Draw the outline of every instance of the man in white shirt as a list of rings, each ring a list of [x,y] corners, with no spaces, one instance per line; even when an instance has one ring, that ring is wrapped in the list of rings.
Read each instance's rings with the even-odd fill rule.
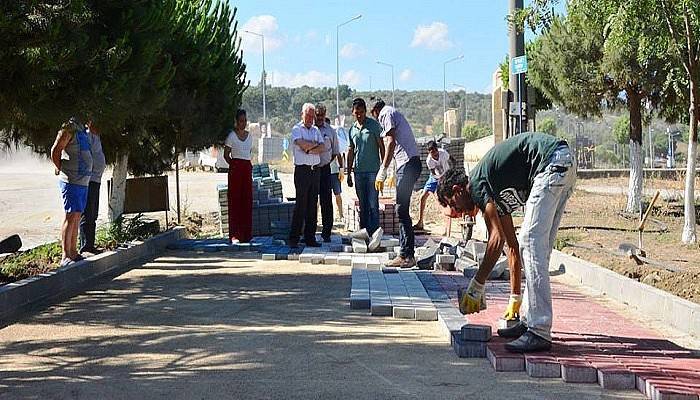
[[[441,177],[450,169],[450,154],[445,150],[438,147],[436,142],[431,140],[428,144],[428,155],[426,162],[430,175],[424,186],[420,199],[419,218],[418,222],[413,226],[414,230],[423,230],[424,212],[427,200],[430,195],[436,193],[438,182]],[[451,219],[447,216],[445,230],[441,235],[446,236],[450,234],[451,223]]]
[[[322,219],[322,230],[321,235],[324,242],[330,242],[333,223],[333,208],[331,179],[332,167],[333,162],[337,163],[336,159],[339,155],[339,145],[336,131],[326,121],[326,109],[325,105],[318,103],[315,108],[315,124],[321,133],[324,140],[324,150],[320,155],[320,174],[319,197]]]
[[[293,127],[291,134],[295,168],[294,169],[294,181],[296,192],[296,201],[292,219],[289,241],[289,247],[298,247],[299,238],[303,224],[304,228],[304,238],[306,246],[313,247],[321,247],[315,237],[317,222],[317,209],[320,178],[320,171],[319,166],[321,161],[319,154],[325,150],[323,135],[314,124],[315,120],[315,106],[310,103],[305,103],[302,108],[302,120]]]

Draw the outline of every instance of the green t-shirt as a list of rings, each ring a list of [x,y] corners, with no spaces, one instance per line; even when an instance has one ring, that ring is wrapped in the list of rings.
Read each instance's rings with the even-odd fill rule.
[[[474,203],[483,211],[490,200],[494,201],[500,215],[508,215],[526,204],[535,176],[544,170],[549,163],[551,155],[560,144],[566,144],[564,140],[542,133],[531,132],[517,135],[498,144],[489,150],[470,173],[469,190]]]
[[[377,141],[380,140],[382,129],[379,123],[374,119],[367,117],[361,129],[357,121],[350,127],[349,136],[350,146],[354,146],[354,166],[353,168],[355,172],[378,172],[380,165],[379,150]]]

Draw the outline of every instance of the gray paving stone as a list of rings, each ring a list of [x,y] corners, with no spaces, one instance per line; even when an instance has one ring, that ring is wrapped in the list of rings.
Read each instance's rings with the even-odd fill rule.
[[[352,251],[355,253],[367,253],[368,247],[367,249],[367,245],[364,241],[357,239],[353,239],[352,242]]]
[[[597,375],[598,383],[602,388],[614,390],[635,389],[636,377],[634,373],[624,370],[613,370],[597,369]]]
[[[454,264],[455,262],[455,257],[454,255],[446,254],[437,254],[436,259],[436,263],[441,264]]]
[[[438,321],[438,314],[437,309],[433,307],[429,308],[424,308],[417,307],[415,310],[415,319],[418,321]]]
[[[495,370],[499,372],[508,372],[525,371],[525,360],[523,355],[513,354],[515,355],[505,354],[497,354],[491,349],[487,347],[487,357]]]
[[[265,253],[267,254],[262,254],[262,260],[265,261],[274,261],[276,258],[274,252],[273,254]]]
[[[526,369],[528,376],[535,378],[561,378],[561,367],[559,363],[555,361],[550,360],[546,360],[535,358],[530,358],[526,356],[525,361]]]
[[[597,371],[593,366],[581,364],[582,363],[571,364],[561,363],[561,376],[564,381],[568,383],[597,383]]]
[[[451,337],[451,343],[454,350],[458,357],[463,358],[485,358],[486,356],[487,347],[485,342],[474,342],[462,340],[460,332],[452,332]]]
[[[461,329],[462,340],[467,341],[473,341],[486,342],[490,340],[492,335],[491,326],[487,325],[464,324]]]
[[[370,307],[371,315],[378,316],[393,316],[393,306],[389,294],[387,284],[381,271],[369,271],[368,269],[367,274],[369,279],[370,295]]]
[[[405,319],[416,320],[416,309],[411,306],[397,306],[393,305],[393,317],[399,319]]]

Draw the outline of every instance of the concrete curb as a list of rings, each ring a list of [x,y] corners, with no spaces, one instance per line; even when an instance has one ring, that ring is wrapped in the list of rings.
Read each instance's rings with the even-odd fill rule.
[[[661,321],[667,325],[696,338],[700,338],[700,305],[694,303],[624,276],[600,266],[553,249],[550,261],[550,267],[562,269],[562,265],[566,275],[578,283],[600,292],[615,300],[636,308],[639,312]]]
[[[51,272],[42,274],[4,285],[0,289],[0,327],[4,326],[15,321],[18,316],[27,311],[39,309],[52,302],[69,296],[83,290],[97,279],[109,276],[116,276],[126,271],[130,265],[137,261],[152,258],[164,250],[168,244],[186,236],[186,230],[182,227],[177,227],[140,242],[135,242],[133,247],[106,252]]]

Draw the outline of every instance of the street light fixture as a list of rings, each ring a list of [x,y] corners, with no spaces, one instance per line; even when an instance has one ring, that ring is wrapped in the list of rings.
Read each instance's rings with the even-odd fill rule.
[[[447,98],[446,85],[446,64],[463,59],[465,55],[459,55],[459,56],[446,60],[443,64],[443,132],[446,128],[446,102]]]
[[[265,124],[266,134],[269,134],[267,127],[266,108],[266,83],[265,60],[265,56],[264,35],[260,33],[253,32],[248,30],[244,30],[244,32],[257,36],[261,38],[262,46],[262,91],[263,113],[263,121]]]
[[[336,30],[336,116],[340,116],[339,105],[339,29],[340,27],[349,23],[362,17],[363,15],[359,14],[342,23],[337,25]]]
[[[453,83],[452,85],[461,89],[464,90],[465,94],[464,97],[465,117],[465,122],[466,122],[468,118],[467,105],[467,87],[464,86],[459,84]]]
[[[394,65],[380,61],[376,61],[376,63],[381,65],[386,66],[391,68],[392,91],[392,107],[396,108],[395,107],[395,103],[394,88]]]

